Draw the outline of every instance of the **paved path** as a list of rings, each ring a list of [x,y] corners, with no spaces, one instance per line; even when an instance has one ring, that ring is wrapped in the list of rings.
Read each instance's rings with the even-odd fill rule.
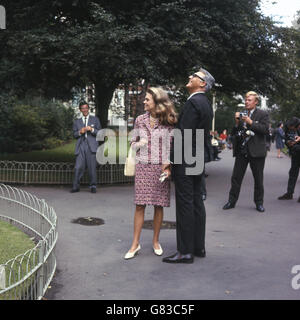
[[[208,197],[205,202],[207,214],[207,230],[206,243],[207,255],[205,259],[196,258],[193,265],[175,265],[162,263],[161,258],[154,255],[151,246],[152,230],[143,230],[141,240],[142,252],[134,259],[126,261],[122,258],[131,245],[133,224],[133,185],[101,187],[96,195],[83,188],[80,193],[70,194],[68,187],[22,187],[40,198],[44,198],[48,204],[54,207],[59,219],[59,238],[56,251],[58,268],[55,278],[45,297],[49,299],[110,299],[114,300],[141,299],[300,299],[300,290],[294,290],[291,285],[292,275],[291,270],[294,265],[300,265],[300,204],[295,199],[290,201],[280,201],[276,198],[285,192],[290,161],[288,157],[277,159],[274,148],[267,157],[265,172],[265,213],[256,212],[253,200],[253,179],[249,167],[245,176],[239,200],[235,209],[226,212],[221,208],[227,200],[233,163],[231,151],[222,151],[222,161],[209,163],[207,167],[207,183]],[[160,240],[166,256],[176,251],[175,230],[162,230]],[[88,216],[102,218],[106,223],[101,226],[84,226],[71,223],[71,219]],[[165,220],[175,221],[174,187],[173,186],[171,208],[165,209]],[[151,219],[153,210],[150,206],[146,211],[145,220]],[[300,182],[297,183],[295,196],[300,195]]]

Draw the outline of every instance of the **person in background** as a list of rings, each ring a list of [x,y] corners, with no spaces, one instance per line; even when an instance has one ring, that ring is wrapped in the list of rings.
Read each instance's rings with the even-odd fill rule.
[[[227,131],[225,128],[222,133],[219,136],[219,141],[221,142],[222,148],[223,149],[225,149],[227,146]]]
[[[298,177],[299,173],[300,165],[300,119],[295,117],[287,121],[285,130],[286,144],[289,150],[289,153],[291,157],[291,167],[289,171],[289,176],[287,188],[287,192],[283,195],[277,198],[280,200],[289,200],[293,199],[293,195]],[[300,195],[297,201],[300,202]]]
[[[96,154],[98,147],[98,142],[96,141],[96,137],[98,132],[101,128],[100,122],[98,118],[89,114],[89,106],[86,102],[82,102],[79,104],[79,108],[82,114],[81,118],[74,121],[73,126],[73,135],[77,140],[75,150],[76,159],[74,176],[72,189],[71,189],[70,193],[80,192],[80,181],[87,166],[90,180],[90,189],[92,193],[96,193],[97,178],[96,167],[97,163],[96,158]]]
[[[283,128],[283,123],[281,122],[279,122],[275,131],[275,141],[277,152],[277,158],[282,158],[281,153],[281,151],[284,147],[284,141],[285,143],[284,137],[285,139]]]
[[[266,137],[266,141],[267,151],[270,151],[271,149],[271,145],[274,139],[273,136],[273,128],[271,127],[271,123],[270,123],[268,135],[267,133]]]
[[[233,149],[233,156],[235,157],[235,161],[231,181],[231,189],[230,189],[228,202],[222,208],[226,210],[234,208],[239,197],[242,182],[249,163],[254,179],[254,201],[256,205],[256,210],[263,213],[265,209],[263,206],[264,195],[263,174],[267,151],[266,146],[266,135],[268,134],[269,124],[269,118],[266,112],[256,107],[259,102],[259,97],[257,93],[253,91],[249,91],[245,97],[245,104],[247,115],[241,116],[240,112],[236,112],[235,117],[235,125],[232,131],[232,134],[234,138]]]

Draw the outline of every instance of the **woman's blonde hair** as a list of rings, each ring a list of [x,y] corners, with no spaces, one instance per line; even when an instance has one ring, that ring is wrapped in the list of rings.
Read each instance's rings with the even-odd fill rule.
[[[156,116],[159,120],[159,122],[163,125],[175,125],[177,122],[177,114],[175,110],[174,106],[168,95],[166,91],[159,87],[150,87],[146,92],[150,94],[151,94],[155,104],[155,108]]]

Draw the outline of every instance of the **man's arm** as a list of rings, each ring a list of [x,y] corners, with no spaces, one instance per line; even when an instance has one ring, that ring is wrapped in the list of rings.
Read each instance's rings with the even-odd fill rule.
[[[98,118],[99,117],[95,117],[95,123],[93,127],[88,126],[87,128],[89,128],[89,132],[90,131],[92,135],[96,137],[99,130],[101,130],[102,127],[100,122]]]
[[[77,121],[75,120],[73,123],[73,135],[75,139],[77,139],[81,136],[80,131],[77,125]]]

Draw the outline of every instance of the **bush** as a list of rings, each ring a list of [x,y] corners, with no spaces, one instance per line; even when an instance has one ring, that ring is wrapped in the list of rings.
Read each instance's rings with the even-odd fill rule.
[[[59,139],[55,137],[49,137],[51,138],[46,138],[44,142],[44,148],[47,149],[51,149],[61,146],[63,144],[63,140]]]
[[[46,149],[53,148],[58,146],[72,138],[72,125],[74,117],[74,112],[72,108],[65,107],[60,101],[50,101],[44,98],[38,97],[27,97],[22,100],[17,99],[16,97],[5,95],[0,95],[0,152],[5,152],[12,153],[26,151]]]

